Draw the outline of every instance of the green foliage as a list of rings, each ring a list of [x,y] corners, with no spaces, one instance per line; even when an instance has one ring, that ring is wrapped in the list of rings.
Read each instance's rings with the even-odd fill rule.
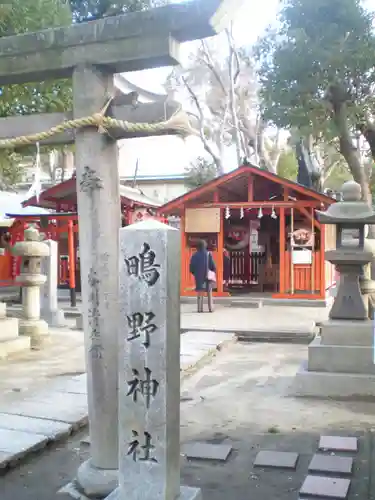
[[[89,20],[98,19],[109,16],[146,10],[153,7],[166,3],[166,1],[148,0],[121,0],[117,1],[109,0],[69,0],[70,7],[76,22],[84,22]]]
[[[6,155],[0,155],[0,190],[6,190],[10,188],[16,184],[22,181],[23,176],[24,172],[24,168],[21,163],[22,158],[19,154],[15,153],[11,153]]]
[[[189,167],[185,169],[185,184],[188,188],[193,189],[198,187],[216,178],[218,174],[216,166],[202,157],[198,157],[196,163],[192,163]]]
[[[298,164],[295,152],[293,149],[287,149],[281,153],[278,162],[277,167],[277,171],[278,175],[292,181],[296,181],[298,172]]]
[[[375,206],[375,166],[374,162],[371,162],[370,166],[369,164],[370,176],[369,174],[370,182],[370,189],[372,196],[373,203]]]
[[[375,40],[372,29],[372,16],[363,9],[359,0],[284,0],[280,17],[281,27],[276,31],[270,30],[257,46],[257,52],[261,60],[260,74],[265,117],[280,127],[295,127],[307,133],[312,132],[315,137],[323,135],[327,137],[337,136],[338,132],[332,119],[332,110],[327,98],[332,86],[338,87],[341,92],[341,98],[347,103],[349,119],[354,124],[373,106],[372,87],[375,80],[375,67],[373,63],[373,56],[375,52]]]
[[[342,184],[348,180],[352,180],[352,176],[348,168],[348,166],[343,163],[340,163],[334,168],[330,174],[326,179],[324,183],[324,187],[333,189],[335,191],[340,191]]]
[[[50,82],[43,82],[25,85],[10,85],[0,88],[1,97],[0,104],[0,117],[5,117],[13,115],[21,115],[44,112],[63,111],[71,107],[72,97],[71,81],[64,80]],[[27,32],[31,32],[50,27],[71,24],[71,15],[68,5],[62,0],[7,0],[6,4],[0,5],[0,37]],[[22,169],[19,165],[19,156],[10,151],[0,150],[0,175],[2,187],[11,185],[19,181],[22,174]]]

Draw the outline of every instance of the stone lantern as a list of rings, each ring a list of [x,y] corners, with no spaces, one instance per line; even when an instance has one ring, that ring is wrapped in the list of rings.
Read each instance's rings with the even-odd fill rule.
[[[30,336],[31,342],[31,347],[35,349],[40,348],[49,337],[48,325],[45,321],[40,319],[40,288],[46,281],[46,276],[41,274],[41,259],[49,255],[49,247],[45,243],[41,242],[41,236],[39,232],[35,227],[31,226],[24,231],[24,241],[16,243],[13,248],[13,255],[21,257],[21,273],[15,280],[22,285],[22,317],[19,324],[19,334]]]
[[[326,212],[317,211],[319,221],[323,224],[336,224],[336,249],[326,251],[325,256],[328,261],[335,265],[340,275],[340,281],[336,297],[329,315],[330,319],[343,320],[368,320],[368,305],[367,288],[371,285],[364,277],[364,269],[371,261],[374,255],[365,247],[365,229],[367,224],[375,224],[375,214],[365,202],[361,200],[361,186],[353,181],[348,181],[342,187],[342,201],[330,206]]]
[[[336,266],[340,274],[340,280],[336,297],[329,315],[329,319],[320,323],[320,334],[313,339],[308,348],[308,363],[303,363],[296,375],[293,392],[297,396],[340,398],[366,398],[375,396],[375,374],[373,332],[373,320],[369,319],[367,294],[372,292],[373,282],[365,275],[374,256],[365,238],[366,226],[375,223],[375,214],[365,202],[361,200],[361,186],[351,180],[342,186],[342,200],[330,206],[326,212],[318,212],[318,218],[322,224],[335,224],[337,228],[336,249],[326,251],[326,259]]]

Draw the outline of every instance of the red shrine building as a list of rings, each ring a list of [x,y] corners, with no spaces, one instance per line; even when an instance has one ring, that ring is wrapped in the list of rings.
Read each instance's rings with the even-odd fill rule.
[[[199,239],[205,239],[217,265],[217,296],[226,296],[235,294],[268,293],[277,298],[325,299],[327,291],[334,283],[334,267],[325,260],[325,251],[335,247],[335,230],[333,226],[321,225],[315,216],[315,210],[326,210],[335,200],[313,190],[258,168],[246,165],[211,181],[161,206],[158,210],[160,217],[180,217],[181,245],[181,296],[195,295],[193,278],[189,272],[189,262]]]
[[[15,278],[19,273],[19,258],[13,257],[8,246],[24,239],[24,229],[31,223],[35,224],[45,236],[58,242],[59,260],[59,286],[80,291],[80,268],[76,178],[73,177],[67,180],[49,188],[42,192],[37,200],[35,196],[24,202],[24,206],[40,207],[52,211],[38,215],[38,208],[35,208],[35,215],[7,214],[13,221],[10,227],[0,227],[0,234],[3,249],[0,258],[0,286],[13,286]],[[144,195],[140,190],[126,186],[120,185],[122,224],[123,226],[152,217],[156,217],[156,210],[160,203]]]

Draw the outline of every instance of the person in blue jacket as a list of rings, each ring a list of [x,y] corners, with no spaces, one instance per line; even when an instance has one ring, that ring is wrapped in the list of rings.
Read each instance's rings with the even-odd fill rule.
[[[195,289],[197,293],[197,303],[198,313],[203,312],[203,302],[205,293],[207,293],[208,301],[208,306],[209,312],[213,312],[213,308],[212,291],[213,285],[216,280],[216,266],[211,253],[207,251],[207,245],[204,240],[200,240],[197,245],[197,250],[190,259],[190,273],[194,276],[196,288]]]

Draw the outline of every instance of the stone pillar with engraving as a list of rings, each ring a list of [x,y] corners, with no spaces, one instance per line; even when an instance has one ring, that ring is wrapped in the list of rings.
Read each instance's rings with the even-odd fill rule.
[[[178,230],[154,220],[149,220],[120,229],[120,275],[119,370],[119,488],[109,496],[108,500],[188,500],[201,499],[200,489],[180,486],[180,298],[179,294],[180,256],[180,239]]]
[[[19,323],[19,334],[29,336],[31,340],[31,347],[35,349],[40,348],[49,338],[49,334],[48,325],[45,321],[40,319],[40,312],[41,308],[40,299],[40,288],[46,281],[46,276],[41,273],[41,259],[49,256],[49,247],[41,241],[41,235],[35,227],[31,226],[24,231],[24,241],[17,242],[12,249],[12,253],[22,259],[20,275],[15,279],[22,287],[22,316]]]
[[[324,224],[336,224],[336,249],[326,251],[326,259],[335,265],[340,274],[340,281],[336,297],[329,314],[329,320],[321,324],[321,335],[313,340],[309,346],[307,366],[303,365],[297,374],[294,387],[296,395],[348,398],[375,396],[375,373],[373,337],[373,321],[368,318],[368,294],[371,289],[364,270],[373,257],[372,252],[366,249],[365,238],[365,229],[366,225],[375,223],[375,214],[361,198],[361,186],[353,181],[347,181],[342,188],[343,201],[331,205],[326,212],[318,212],[318,217],[324,231]]]
[[[76,170],[81,272],[83,324],[85,337],[91,457],[78,468],[75,485],[88,496],[103,498],[117,487],[118,455],[118,416],[117,409],[118,401],[117,362],[118,348],[116,344],[118,320],[118,233],[120,226],[120,207],[119,178],[117,162],[118,156],[116,141],[104,134],[99,134],[94,127],[76,131],[75,141],[76,147]],[[84,65],[75,67],[73,74],[73,112],[75,119],[93,114],[104,105],[108,95],[114,95],[113,73],[99,66]]]

